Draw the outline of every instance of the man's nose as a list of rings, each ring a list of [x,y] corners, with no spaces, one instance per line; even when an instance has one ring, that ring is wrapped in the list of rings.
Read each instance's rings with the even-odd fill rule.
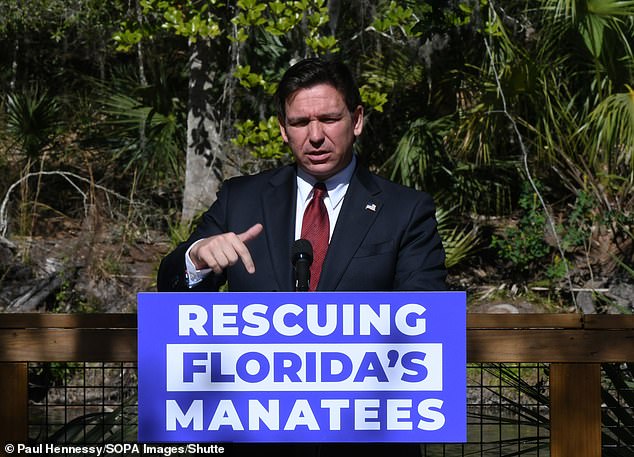
[[[324,133],[322,123],[317,120],[310,122],[308,126],[309,130],[309,138],[311,142],[316,143],[323,141],[324,137]]]

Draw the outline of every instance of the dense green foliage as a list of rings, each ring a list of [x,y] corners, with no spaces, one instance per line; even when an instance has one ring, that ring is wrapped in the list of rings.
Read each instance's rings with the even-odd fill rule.
[[[137,199],[154,202],[163,216],[154,218],[165,227],[172,225],[181,200],[193,72],[190,59],[198,43],[207,43],[209,67],[207,90],[213,102],[207,116],[216,123],[225,161],[245,173],[290,160],[279,138],[271,97],[277,80],[292,61],[311,55],[337,56],[348,62],[356,74],[367,109],[367,125],[357,147],[360,158],[373,169],[404,184],[432,192],[440,208],[450,265],[460,270],[478,250],[493,262],[500,280],[514,272],[513,282],[548,280],[554,288],[565,275],[569,286],[632,264],[634,213],[634,2],[583,0],[451,0],[366,1],[150,0],[102,2],[91,0],[37,0],[0,3],[0,104],[0,189],[2,195],[29,170],[71,170],[115,192],[128,194],[131,186]],[[12,233],[25,233],[23,213],[46,207],[73,217],[81,214],[81,200],[59,182],[63,202],[25,179],[20,196],[12,195],[7,213]],[[513,226],[496,228],[491,222],[510,217],[519,222]],[[37,198],[40,204],[25,208],[24,203]]]

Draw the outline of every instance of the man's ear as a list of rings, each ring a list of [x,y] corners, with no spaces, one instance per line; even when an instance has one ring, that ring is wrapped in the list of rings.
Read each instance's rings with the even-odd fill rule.
[[[355,109],[353,113],[353,131],[356,138],[361,135],[363,129],[364,119],[364,110],[362,105],[358,105]]]
[[[278,124],[282,138],[284,142],[284,143],[288,143],[288,138],[286,130],[284,124],[284,120],[282,119],[278,116]]]

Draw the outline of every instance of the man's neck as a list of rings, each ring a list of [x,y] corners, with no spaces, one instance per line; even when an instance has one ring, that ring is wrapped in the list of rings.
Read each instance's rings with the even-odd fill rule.
[[[324,180],[311,175],[299,167],[297,167],[297,174],[298,178],[309,184],[311,188],[318,182],[324,182],[329,190],[330,189],[335,187],[340,184],[349,182],[353,174],[357,164],[357,157],[353,154],[349,164],[337,173]]]

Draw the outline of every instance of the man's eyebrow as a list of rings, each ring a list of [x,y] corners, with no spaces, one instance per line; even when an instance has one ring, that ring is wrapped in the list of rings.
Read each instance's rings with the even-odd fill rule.
[[[333,111],[329,112],[321,113],[314,117],[318,119],[327,118],[340,118],[346,115],[347,109],[342,111]],[[309,119],[314,116],[307,116],[303,115],[291,116],[287,114],[286,118],[288,122],[294,122],[303,121]]]
[[[297,121],[301,120],[308,119],[309,116],[291,116],[287,114],[286,119],[288,121]]]

